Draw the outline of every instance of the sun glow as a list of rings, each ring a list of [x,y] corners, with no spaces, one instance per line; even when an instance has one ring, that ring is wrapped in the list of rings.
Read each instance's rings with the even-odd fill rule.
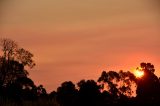
[[[139,68],[138,68],[134,71],[134,75],[138,78],[141,78],[144,74],[144,72]]]

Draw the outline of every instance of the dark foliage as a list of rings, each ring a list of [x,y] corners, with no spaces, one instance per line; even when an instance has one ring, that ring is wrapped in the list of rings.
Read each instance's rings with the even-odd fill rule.
[[[153,65],[150,63],[141,63],[142,72],[143,70],[144,72],[144,76],[142,78],[138,79],[137,80],[137,99],[140,101],[138,102],[154,104],[159,104],[160,96],[160,82],[158,77],[154,74],[155,70]]]
[[[62,83],[60,87],[57,88],[57,91],[54,91],[48,94],[43,86],[43,85],[36,86],[32,80],[28,76],[28,71],[24,69],[28,65],[31,69],[35,64],[33,60],[32,61],[33,54],[26,50],[22,48],[18,48],[18,45],[13,41],[9,39],[3,39],[1,42],[2,50],[3,54],[0,58],[0,105],[3,106],[39,106],[37,105],[44,106],[140,106],[149,105],[160,106],[160,79],[154,73],[155,71],[154,66],[150,63],[141,63],[138,69],[144,72],[144,75],[140,78],[136,78],[132,72],[128,71],[107,71],[109,72],[103,71],[101,75],[97,81],[91,80],[82,80],[76,84],[70,81],[66,81]]]
[[[78,94],[76,87],[75,89],[75,85],[70,81],[67,82],[67,81],[63,83],[62,82],[61,87],[58,87],[57,92],[57,99],[59,103],[63,106],[75,106],[75,104],[77,97],[77,92]]]
[[[86,106],[84,105],[91,106],[98,106],[100,102],[100,86],[98,86],[96,82],[94,80],[90,80],[84,81],[86,80],[82,80],[77,84],[79,88],[77,89],[79,89],[78,94],[79,94],[78,97],[78,103],[76,103],[80,106]]]

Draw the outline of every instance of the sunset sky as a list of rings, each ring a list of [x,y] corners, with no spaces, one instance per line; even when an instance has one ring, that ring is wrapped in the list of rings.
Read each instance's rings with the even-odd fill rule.
[[[34,59],[37,65],[33,69],[29,71],[31,77],[36,84],[43,84],[48,91],[49,92],[56,89],[62,82],[70,80],[76,82],[82,79],[93,79],[97,80],[103,70],[130,70],[137,67],[142,62],[150,62],[155,65],[157,75],[160,76],[160,27],[160,8],[157,8],[160,4],[157,0],[0,0],[0,38],[10,38],[16,41],[20,45],[34,54]]]

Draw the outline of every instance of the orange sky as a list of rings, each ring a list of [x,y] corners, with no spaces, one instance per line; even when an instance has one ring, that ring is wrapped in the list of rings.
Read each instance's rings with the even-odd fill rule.
[[[10,38],[18,42],[19,45],[29,50],[34,54],[34,58],[37,64],[35,68],[30,71],[30,76],[36,84],[43,84],[48,91],[56,90],[57,87],[64,81],[71,80],[76,82],[82,79],[97,79],[103,70],[129,70],[134,67],[138,66],[140,62],[152,62],[157,70],[156,73],[160,77],[160,72],[157,71],[160,69],[160,58],[159,27],[159,7],[158,0],[135,0],[44,0],[0,0],[0,37],[5,37]]]

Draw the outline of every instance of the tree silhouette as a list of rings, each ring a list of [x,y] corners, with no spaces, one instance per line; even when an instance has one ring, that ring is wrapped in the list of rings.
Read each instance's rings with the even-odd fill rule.
[[[43,97],[47,95],[46,89],[42,86],[44,85],[40,85],[36,88],[37,90],[37,96]]]
[[[16,42],[10,39],[6,39],[8,38],[4,39],[1,39],[0,42],[1,49],[3,53],[3,56],[4,60],[8,60],[8,61],[14,58],[14,57],[16,53],[17,48],[18,46]]]
[[[2,93],[0,93],[0,95],[4,97],[8,97],[19,101],[24,100],[29,100],[37,98],[38,94],[37,92],[39,87],[37,87],[35,86],[33,81],[29,78],[28,79],[28,74],[29,74],[26,69],[25,71],[25,66],[28,66],[29,68],[33,68],[35,65],[34,61],[32,60],[33,54],[28,51],[24,49],[19,47],[16,42],[10,39],[1,39],[0,42],[1,51],[0,51],[2,54],[0,57],[0,92],[4,92]]]
[[[2,39],[0,40],[0,44],[2,55],[1,57],[0,55],[0,78],[2,79],[0,79],[2,83],[2,86],[5,86],[10,83],[14,82],[17,78],[22,77],[27,77],[28,73],[24,68],[25,66],[29,66],[31,69],[35,64],[33,60],[32,61],[33,54],[26,50],[22,48],[19,48],[16,42],[10,39]]]
[[[6,88],[7,89],[7,93],[8,97],[9,97],[19,100],[26,100],[35,99],[32,97],[36,95],[34,93],[33,90],[36,86],[35,86],[33,81],[29,78],[25,77],[22,77],[17,79],[13,82],[15,83],[8,84]]]
[[[1,66],[3,67],[0,67],[1,72],[0,70],[1,75],[0,73],[2,84],[4,87],[5,85],[13,82],[17,79],[21,77],[27,77],[28,73],[24,68],[24,66],[18,62],[13,60],[11,60],[11,62],[10,60],[8,64],[8,62],[2,64],[5,64]],[[4,68],[4,66],[7,66],[7,68]],[[8,70],[5,70],[6,69]]]
[[[28,66],[31,68],[35,66],[35,64],[32,58],[33,56],[33,54],[23,48],[19,47],[17,43],[14,41],[10,39],[4,38],[6,39],[1,39],[0,42],[0,46],[3,53],[1,54],[3,54],[2,57],[4,61],[6,60],[10,61],[11,60],[17,61],[25,66],[27,65]]]
[[[78,104],[81,106],[98,106],[98,105],[100,102],[100,86],[98,86],[96,82],[94,80],[90,80],[84,81],[86,80],[81,80],[81,81],[77,83],[79,84],[77,84],[79,88],[78,87],[79,91],[79,100]]]
[[[33,54],[29,52],[29,51],[19,47],[15,41],[8,39],[1,39],[0,42],[1,51],[2,55],[0,57],[0,104],[3,103],[2,98],[7,98],[6,100],[10,99],[16,101],[16,103],[19,103],[18,106],[25,105],[22,103],[30,101],[35,102],[41,101],[42,102],[47,101],[46,104],[50,106],[52,104],[59,106],[74,106],[125,106],[148,105],[160,105],[160,79],[154,73],[155,71],[154,66],[150,63],[141,63],[137,70],[143,71],[144,75],[141,77],[137,77],[132,73],[128,71],[118,71],[120,72],[114,71],[103,71],[97,82],[93,80],[83,80],[79,81],[76,85],[70,81],[66,81],[62,83],[60,87],[57,88],[57,91],[54,91],[47,95],[46,89],[42,85],[36,86],[32,80],[28,76],[28,71],[24,69],[27,67],[32,68],[36,65],[33,60]]]
[[[63,106],[75,106],[75,104],[77,93],[77,89],[76,89],[74,84],[70,81],[65,81],[67,82],[63,82],[60,87],[57,88],[57,99],[59,103]]]
[[[124,96],[131,97],[133,96],[133,91],[132,87],[135,87],[136,85],[136,80],[134,75],[130,72],[129,71],[125,72],[121,70],[122,71],[117,72],[113,71],[105,72],[104,70],[98,80],[99,84],[100,84],[101,88],[102,91],[106,90],[109,91],[110,94],[114,97]]]
[[[34,61],[32,60],[33,54],[26,50],[22,48],[19,48],[16,52],[16,57],[17,61],[25,66],[27,65],[28,66],[31,68],[33,68],[35,65]]]
[[[154,102],[160,100],[160,96],[159,98],[160,92],[160,83],[158,77],[153,73],[155,72],[154,65],[153,65],[150,63],[141,63],[141,65],[140,66],[142,71],[144,71],[144,76],[141,78],[137,79],[137,98],[141,99],[141,101],[146,102],[152,102],[150,101]]]

